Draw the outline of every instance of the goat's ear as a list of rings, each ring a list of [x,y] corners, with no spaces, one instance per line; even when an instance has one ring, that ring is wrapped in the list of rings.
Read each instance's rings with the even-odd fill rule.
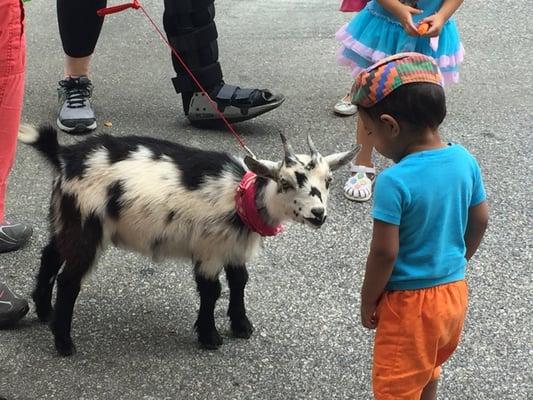
[[[266,160],[257,160],[249,156],[245,156],[244,162],[249,169],[253,172],[259,176],[268,178],[277,181],[280,164],[278,163]]]
[[[352,150],[345,152],[332,154],[325,157],[325,159],[328,163],[331,171],[334,171],[348,163],[353,160],[361,148],[361,145],[356,145]]]

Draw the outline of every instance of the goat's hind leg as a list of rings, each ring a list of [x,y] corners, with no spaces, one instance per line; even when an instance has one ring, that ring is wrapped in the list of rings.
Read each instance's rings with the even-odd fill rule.
[[[234,266],[232,265],[225,266],[226,276],[230,290],[230,299],[227,313],[231,321],[231,328],[234,336],[240,338],[250,338],[254,328],[247,316],[244,301],[244,291],[248,278],[248,273],[245,265]]]
[[[76,351],[74,344],[71,337],[71,330],[73,310],[75,303],[81,287],[82,274],[80,270],[80,265],[68,260],[64,269],[59,275],[57,279],[57,293],[55,307],[54,317],[51,324],[51,328],[54,336],[55,347],[60,355],[65,356],[73,355]]]
[[[74,305],[80,290],[82,279],[94,263],[102,242],[102,227],[98,218],[91,216],[86,219],[82,229],[79,221],[70,222],[69,229],[65,229],[65,236],[61,242],[63,245],[62,250],[65,257],[65,264],[62,271],[57,278],[57,293],[53,319],[51,325],[57,351],[61,356],[68,356],[77,352],[71,337],[71,328]]]
[[[197,320],[195,324],[198,336],[198,340],[201,346],[207,349],[216,349],[222,345],[223,341],[216,328],[214,317],[214,309],[221,292],[221,287],[218,275],[213,278],[204,276],[200,262],[195,267],[195,278],[200,298],[200,307]]]
[[[38,317],[41,322],[46,322],[50,319],[52,311],[51,301],[53,286],[58,272],[64,261],[60,255],[56,244],[56,240],[53,236],[48,244],[48,245],[43,248],[41,256],[41,263],[36,282],[36,286],[32,294],[32,297],[35,304]]]

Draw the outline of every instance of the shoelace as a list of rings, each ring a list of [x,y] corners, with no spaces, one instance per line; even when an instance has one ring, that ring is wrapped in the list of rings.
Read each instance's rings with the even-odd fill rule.
[[[67,108],[81,108],[85,106],[85,103],[90,96],[91,92],[90,90],[92,86],[90,82],[81,82],[80,79],[70,79],[72,80],[62,81],[59,83],[61,87],[65,88],[66,96]]]

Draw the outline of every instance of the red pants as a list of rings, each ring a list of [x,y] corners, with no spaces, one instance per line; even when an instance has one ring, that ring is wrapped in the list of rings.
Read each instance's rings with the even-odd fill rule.
[[[15,157],[17,137],[23,103],[25,68],[25,53],[24,14],[22,2],[18,0],[0,0],[0,222],[4,221],[4,213],[7,179]]]

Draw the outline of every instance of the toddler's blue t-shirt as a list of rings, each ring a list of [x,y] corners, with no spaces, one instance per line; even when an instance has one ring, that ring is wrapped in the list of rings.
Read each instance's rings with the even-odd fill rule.
[[[425,288],[464,279],[466,261],[465,257],[466,248],[464,238],[467,225],[469,207],[477,205],[485,200],[486,196],[479,167],[474,157],[461,145],[451,144],[444,148],[413,153],[406,156],[395,165],[385,170],[377,177],[374,193],[373,218],[381,221],[399,226],[399,251],[390,280],[387,285],[387,290],[400,290]]]

